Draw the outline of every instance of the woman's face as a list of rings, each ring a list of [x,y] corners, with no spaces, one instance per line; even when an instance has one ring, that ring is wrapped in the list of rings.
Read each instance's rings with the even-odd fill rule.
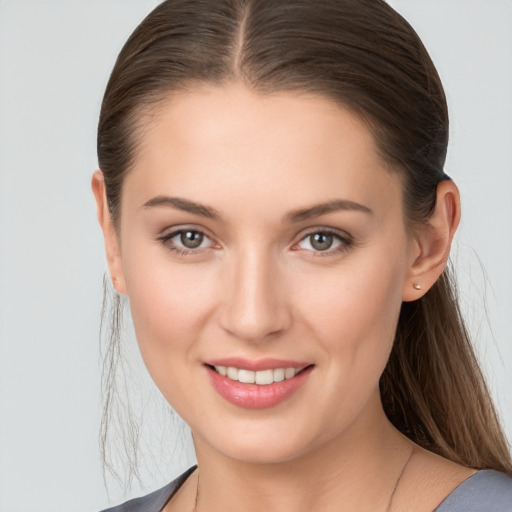
[[[143,132],[134,169],[127,177],[123,186],[119,240],[123,271],[121,288],[129,296],[134,324],[145,364],[164,396],[192,428],[196,442],[226,456],[240,460],[270,462],[289,460],[339,439],[351,429],[366,429],[381,413],[377,386],[390,352],[405,287],[410,287],[411,243],[404,225],[400,176],[385,169],[367,127],[351,114],[324,98],[288,93],[258,96],[238,85],[205,88],[177,95],[160,107]]]

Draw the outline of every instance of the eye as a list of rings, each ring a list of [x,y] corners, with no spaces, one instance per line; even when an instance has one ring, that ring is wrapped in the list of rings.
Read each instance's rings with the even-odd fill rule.
[[[312,232],[306,235],[297,245],[298,248],[319,253],[325,253],[330,254],[345,250],[350,246],[352,242],[349,237],[344,237],[339,234],[326,230],[317,230],[319,231]]]
[[[205,238],[204,234],[197,231],[186,230],[181,232],[173,238],[178,238],[179,236],[179,241],[182,245],[188,249],[195,249],[201,246]]]
[[[181,255],[188,254],[196,252],[200,252],[201,249],[206,249],[211,247],[214,245],[211,239],[206,234],[199,230],[186,228],[173,231],[173,232],[163,236],[159,239],[168,249]]]

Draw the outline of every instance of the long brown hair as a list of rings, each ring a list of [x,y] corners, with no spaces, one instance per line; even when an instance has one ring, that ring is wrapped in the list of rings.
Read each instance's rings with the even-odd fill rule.
[[[147,114],[176,91],[196,87],[200,84],[217,84],[238,81],[257,94],[267,94],[276,91],[303,91],[324,96],[347,107],[367,124],[372,131],[381,155],[392,171],[402,175],[406,222],[411,228],[426,221],[434,208],[437,184],[448,177],[443,172],[448,142],[448,113],[445,95],[435,66],[417,34],[407,22],[382,0],[167,0],[157,7],[134,31],[119,54],[105,92],[98,126],[98,154],[100,167],[104,174],[111,217],[117,226],[124,178],[132,166]],[[446,269],[440,279],[420,300],[402,305],[393,351],[380,382],[382,400],[386,413],[394,425],[416,443],[460,464],[480,469],[486,468],[512,473],[510,452],[459,310],[454,283]]]

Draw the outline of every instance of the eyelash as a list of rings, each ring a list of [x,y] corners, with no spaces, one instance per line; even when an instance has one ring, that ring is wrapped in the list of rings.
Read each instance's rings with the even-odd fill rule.
[[[354,241],[350,235],[340,233],[331,229],[317,229],[308,232],[302,236],[298,242],[294,244],[292,250],[297,251],[301,249],[293,249],[299,244],[315,234],[319,234],[332,236],[341,243],[333,249],[328,249],[324,251],[309,251],[316,257],[326,257],[346,252],[354,245]],[[179,247],[171,241],[174,238],[188,232],[196,233],[203,236],[214,244],[210,237],[203,231],[199,229],[185,228],[181,228],[158,238],[159,241],[170,251],[179,256],[191,256],[199,254],[210,247],[194,249],[184,248]]]
[[[187,248],[183,248],[175,245],[172,241],[172,239],[185,233],[190,232],[199,234],[203,236],[212,242],[210,237],[203,231],[199,229],[187,228],[181,228],[170,233],[162,236],[157,239],[169,250],[179,256],[190,256],[196,255],[203,252],[205,248],[191,249]]]
[[[330,248],[324,251],[309,251],[316,257],[326,257],[341,254],[346,252],[354,245],[354,241],[351,236],[346,233],[342,234],[340,232],[330,229],[317,228],[307,232],[301,238],[293,247],[295,247],[312,236],[318,234],[331,236],[339,241],[339,245],[332,249]],[[296,251],[301,249],[292,249]]]

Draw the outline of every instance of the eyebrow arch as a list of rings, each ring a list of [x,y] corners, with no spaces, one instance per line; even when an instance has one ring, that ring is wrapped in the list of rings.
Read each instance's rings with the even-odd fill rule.
[[[341,210],[347,211],[351,210],[359,211],[368,214],[373,214],[373,211],[369,207],[353,201],[341,199],[336,199],[327,202],[318,204],[307,208],[295,210],[288,213],[285,218],[285,221],[291,223],[295,223],[303,221],[326,214]]]
[[[183,198],[164,196],[157,196],[144,203],[143,207],[146,209],[157,207],[167,206],[169,207],[205,217],[214,220],[221,220],[220,214],[213,208]]]
[[[340,210],[349,211],[359,211],[368,214],[373,214],[372,210],[366,206],[353,201],[341,199],[337,199],[300,209],[291,211],[285,217],[285,222],[294,223],[303,221]],[[164,196],[160,195],[149,200],[142,206],[146,209],[165,206],[195,214],[214,220],[222,220],[220,213],[213,208],[190,200],[177,197]]]

